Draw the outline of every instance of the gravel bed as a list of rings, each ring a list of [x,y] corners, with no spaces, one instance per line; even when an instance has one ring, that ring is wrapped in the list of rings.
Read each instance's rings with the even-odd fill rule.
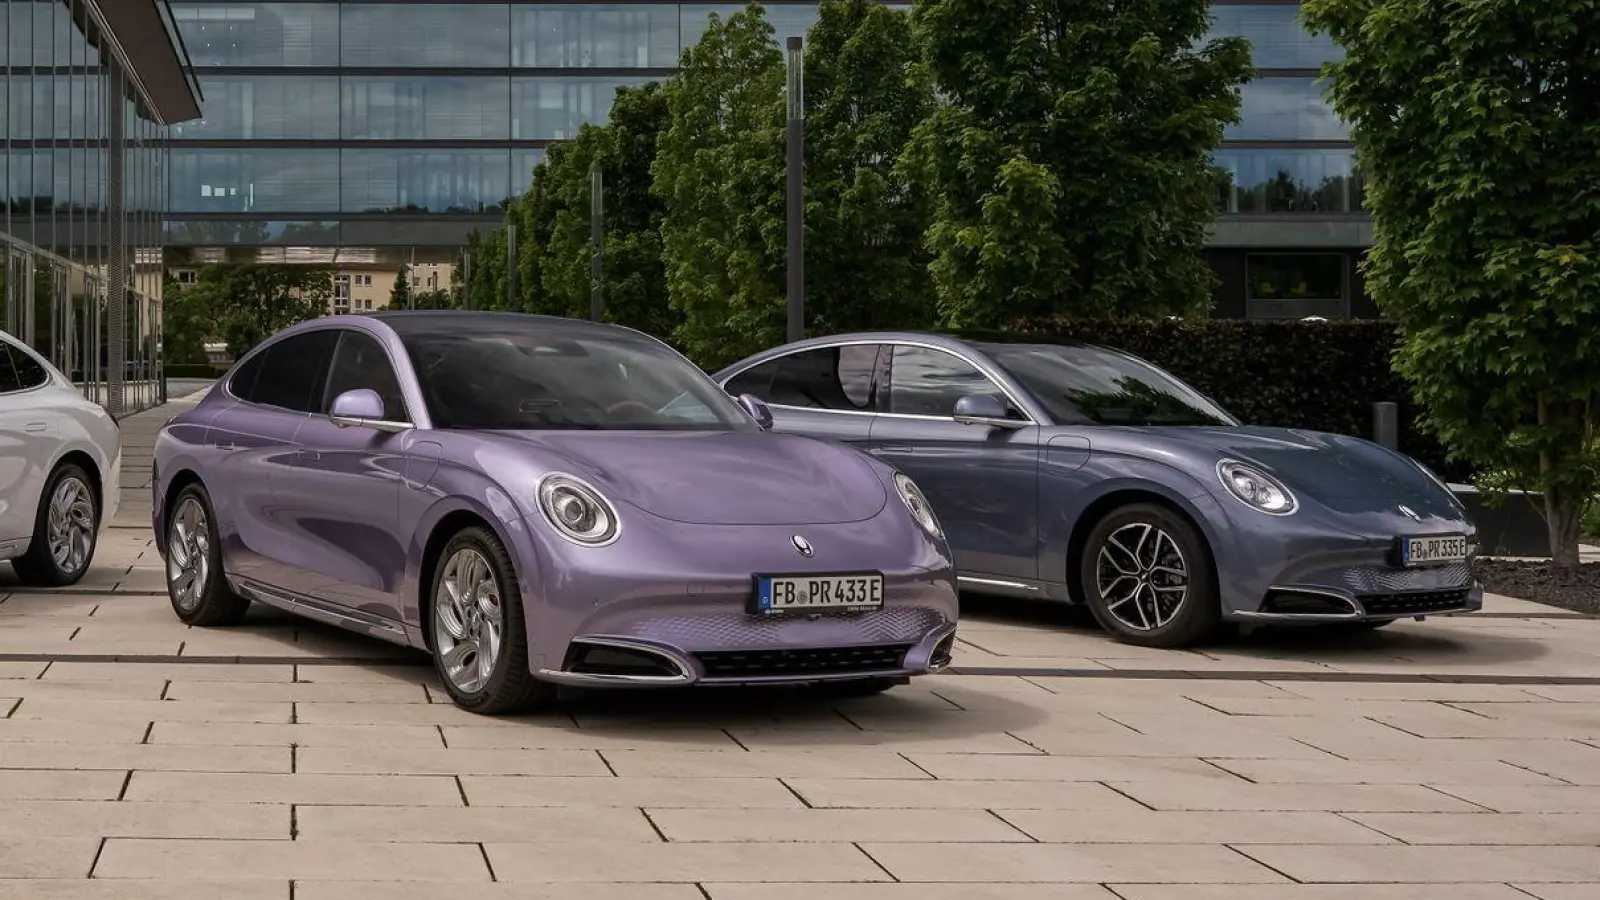
[[[1552,568],[1548,562],[1489,559],[1475,561],[1474,570],[1488,592],[1593,615],[1600,615],[1600,563],[1584,563],[1574,572],[1562,573]]]

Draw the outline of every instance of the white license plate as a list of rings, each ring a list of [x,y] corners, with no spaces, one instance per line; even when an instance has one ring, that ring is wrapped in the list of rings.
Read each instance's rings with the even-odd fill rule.
[[[882,608],[884,599],[884,578],[878,573],[757,576],[753,612],[760,614],[791,612],[872,610]]]
[[[1468,539],[1463,535],[1441,535],[1437,536],[1407,538],[1402,539],[1401,563],[1406,566],[1418,566],[1465,561],[1468,554]]]

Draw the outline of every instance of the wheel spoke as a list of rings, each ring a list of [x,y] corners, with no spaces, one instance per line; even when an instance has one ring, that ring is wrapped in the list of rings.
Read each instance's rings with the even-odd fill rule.
[[[1131,522],[1113,531],[1102,543],[1097,557],[1096,576],[1103,609],[1123,626],[1134,631],[1149,631],[1166,626],[1178,615],[1188,597],[1189,581],[1186,561],[1181,547],[1173,536],[1157,524],[1146,522]]]
[[[500,659],[503,640],[503,612],[498,581],[494,570],[483,553],[475,548],[464,547],[451,554],[445,562],[434,602],[436,654],[444,675],[455,689],[465,693],[475,693],[484,689],[492,678]]]

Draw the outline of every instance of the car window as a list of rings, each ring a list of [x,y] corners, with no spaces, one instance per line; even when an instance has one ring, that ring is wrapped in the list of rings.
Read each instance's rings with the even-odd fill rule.
[[[895,414],[945,417],[953,415],[956,401],[964,396],[975,394],[991,394],[1004,400],[1005,395],[994,382],[969,363],[948,351],[911,345],[898,344],[893,346],[888,411]]]
[[[249,357],[235,367],[228,379],[227,389],[235,397],[241,400],[253,402],[254,390],[266,354],[262,352]]]
[[[532,322],[525,326],[484,329],[402,331],[402,340],[434,427],[445,429],[523,430],[749,430],[757,427],[747,414],[698,369],[661,343],[645,337],[553,333],[545,326]]]
[[[375,391],[384,401],[384,419],[399,422],[410,421],[392,362],[382,345],[374,336],[354,330],[342,330],[334,353],[321,403],[317,411],[324,414],[328,413],[335,398],[344,392],[363,388]]]
[[[750,392],[770,403],[801,408],[846,411],[871,411],[875,409],[874,384],[874,367],[880,345],[867,344],[812,349],[789,354],[757,368],[772,366],[770,384],[765,391],[734,389],[734,382],[729,382],[729,392],[734,394]]]
[[[1097,346],[995,343],[974,344],[1038,401],[1056,424],[1094,424],[1136,426],[1210,426],[1238,424],[1232,416],[1170,373],[1127,354]]]
[[[317,406],[339,332],[331,329],[321,329],[286,338],[268,347],[248,399],[255,403],[277,407],[296,412],[310,412]]]
[[[725,386],[725,392],[735,397],[748,393],[771,403],[770,390],[781,359],[774,359],[749,368],[729,379]]]
[[[0,393],[15,392],[39,387],[48,381],[49,377],[48,371],[30,354],[7,341],[0,340]]]

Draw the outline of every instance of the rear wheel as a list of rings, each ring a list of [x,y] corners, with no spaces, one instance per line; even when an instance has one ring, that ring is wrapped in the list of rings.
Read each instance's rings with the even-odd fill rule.
[[[496,536],[484,527],[468,527],[452,537],[442,550],[434,573],[429,614],[432,618],[432,654],[436,669],[453,701],[465,710],[491,716],[545,705],[554,699],[554,687],[534,678],[530,671],[525,614],[519,598],[520,592],[508,554]]]
[[[1133,504],[1116,509],[1096,524],[1088,536],[1079,568],[1079,589],[1086,605],[1102,628],[1122,641],[1142,646],[1168,648],[1190,645],[1215,635],[1221,619],[1212,562],[1203,538],[1189,522],[1168,508],[1154,504]]]
[[[221,557],[221,549],[208,492],[196,482],[183,488],[174,500],[167,517],[166,558],[166,578],[169,596],[174,612],[181,621],[194,626],[216,626],[233,625],[243,620],[251,601],[234,593],[227,583]]]
[[[86,573],[92,560],[98,537],[100,504],[93,488],[91,478],[83,468],[73,463],[63,463],[53,471],[42,496],[29,549],[24,555],[11,562],[18,578],[27,586],[58,587],[76,584]]]

